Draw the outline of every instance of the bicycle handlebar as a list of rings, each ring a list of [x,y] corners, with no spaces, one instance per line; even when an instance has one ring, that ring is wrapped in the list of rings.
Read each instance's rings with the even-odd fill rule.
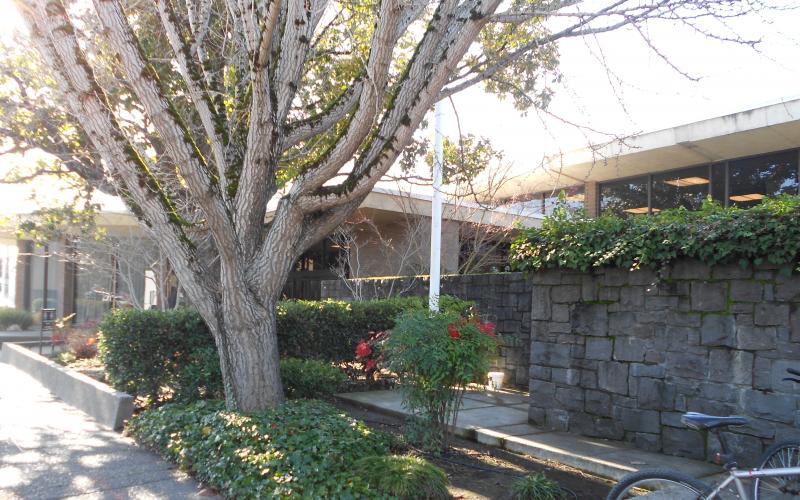
[[[787,373],[800,377],[800,370],[792,369],[794,368],[787,368]],[[800,379],[798,378],[786,377],[781,380],[785,381],[788,381],[800,384]]]

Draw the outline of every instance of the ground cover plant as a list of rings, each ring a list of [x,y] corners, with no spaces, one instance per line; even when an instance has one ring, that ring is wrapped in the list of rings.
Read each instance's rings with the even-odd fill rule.
[[[399,376],[404,404],[416,416],[410,423],[411,439],[422,443],[427,448],[446,448],[452,430],[450,425],[456,421],[464,392],[470,383],[485,383],[487,373],[498,347],[497,336],[492,323],[481,322],[476,314],[466,316],[451,312],[433,313],[425,310],[406,313],[400,318],[383,346],[387,367]]]
[[[221,401],[202,401],[186,405],[170,404],[144,412],[130,421],[128,432],[143,444],[158,451],[196,475],[198,479],[231,498],[387,498],[384,482],[399,483],[413,479],[416,483],[404,487],[436,490],[442,478],[422,461],[414,460],[413,467],[378,468],[377,472],[366,462],[404,464],[404,459],[388,458],[395,440],[388,434],[373,430],[328,404],[313,400],[288,401],[268,411],[248,414],[225,410]],[[374,473],[384,474],[382,478],[375,478]]]
[[[388,455],[376,457],[364,457],[355,462],[353,469],[354,473],[366,479],[371,488],[383,495],[400,500],[410,500],[423,499],[436,500],[449,499],[448,485],[449,481],[446,474],[439,468],[422,458],[413,456]]]
[[[534,473],[518,478],[514,483],[512,487],[512,498],[515,500],[560,500],[564,498],[564,493],[558,483],[548,478],[542,473]]]
[[[0,330],[5,330],[14,325],[18,326],[22,330],[28,329],[33,323],[33,316],[31,312],[24,310],[7,307],[0,307]]]
[[[555,210],[553,216],[545,219],[541,228],[524,229],[512,245],[511,254],[512,267],[519,271],[534,271],[551,268],[573,269],[584,271],[595,267],[612,266],[633,269],[641,267],[660,268],[677,259],[686,258],[696,259],[709,264],[738,262],[742,265],[767,263],[797,268],[800,261],[800,196],[784,195],[763,200],[761,204],[745,209],[734,207],[725,208],[710,200],[706,201],[698,211],[689,211],[682,208],[667,210],[651,215],[621,217],[610,214],[591,219],[582,213],[568,215],[566,208],[562,206]]]

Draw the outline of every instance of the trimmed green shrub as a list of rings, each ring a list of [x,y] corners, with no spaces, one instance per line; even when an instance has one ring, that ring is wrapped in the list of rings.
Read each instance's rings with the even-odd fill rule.
[[[326,362],[314,360],[307,360],[296,358],[281,359],[280,367],[282,383],[286,397],[291,399],[314,398],[320,398],[333,396],[348,377],[341,369]]]
[[[396,318],[405,311],[426,310],[428,306],[427,297],[401,297],[397,298],[353,302],[329,300],[319,301],[285,301],[278,305],[277,325],[281,357],[311,358],[334,362],[352,361],[358,341],[368,338],[369,332],[389,330],[394,327]],[[470,307],[472,303],[443,295],[440,299],[440,308],[444,311],[463,312]]]
[[[371,488],[384,495],[401,500],[413,500],[417,499],[432,500],[451,499],[448,489],[449,481],[445,473],[438,467],[418,457],[391,455],[389,456],[379,456],[365,457],[355,462],[353,470],[355,474],[365,479]]]
[[[220,397],[223,392],[219,362],[213,337],[199,314],[194,310],[184,308],[171,311],[115,310],[104,317],[99,326],[100,334],[99,351],[106,368],[109,381],[115,388],[156,403],[172,398],[181,401]],[[278,340],[282,358],[292,357],[330,362],[352,361],[354,357],[355,346],[372,331],[392,328],[398,315],[407,310],[427,310],[427,300],[420,297],[403,298],[357,302],[333,301],[286,301],[278,305]],[[294,377],[289,387],[290,391],[301,391],[303,395],[287,394],[291,397],[311,397],[309,390],[314,381]],[[466,309],[472,303],[442,296],[441,303],[443,310],[458,311]],[[315,397],[324,395],[330,388],[326,386]],[[318,369],[313,375],[323,375]]]
[[[33,323],[33,316],[31,312],[24,310],[6,307],[0,307],[0,330],[4,330],[14,325],[18,325],[23,330],[30,328]]]
[[[389,453],[392,442],[391,435],[369,429],[366,425],[347,416],[329,404],[312,400],[289,401],[272,410],[250,415],[226,411],[220,402],[199,402],[188,405],[168,404],[133,417],[127,431],[143,444],[160,452],[186,469],[193,471],[200,480],[217,489],[227,498],[385,498],[381,492],[375,491],[366,478],[354,472],[354,465],[359,458],[366,456],[383,456]]]
[[[493,357],[497,353],[498,339],[494,329],[494,324],[481,322],[477,316],[467,317],[451,312],[434,313],[425,310],[409,312],[400,317],[395,327],[383,346],[389,369],[398,374],[403,392],[403,404],[422,424],[421,430],[426,431],[422,436],[410,436],[413,441],[418,441],[430,449],[446,448],[452,429],[451,424],[457,420],[458,413],[467,385],[471,383],[484,383]]]
[[[512,486],[512,498],[515,500],[560,500],[564,498],[563,492],[558,483],[548,478],[542,473],[534,473],[520,478],[515,481]]]
[[[738,262],[742,265],[768,263],[778,265],[789,265],[797,268],[800,261],[800,196],[783,196],[763,200],[761,204],[747,209],[733,207],[725,208],[710,200],[705,202],[700,211],[689,211],[683,208],[667,210],[652,215],[621,217],[609,215],[589,219],[584,213],[568,216],[565,207],[556,208],[553,217],[545,218],[541,228],[523,229],[511,248],[511,264],[516,271],[533,271],[550,268],[574,269],[584,271],[594,267],[613,266],[629,269],[643,267],[660,268],[677,259],[686,258],[696,259],[709,264]]]
[[[219,397],[222,392],[221,378],[216,350],[212,336],[199,314],[194,310],[182,308],[166,312],[129,309],[118,309],[106,315],[99,325],[100,336],[99,352],[105,366],[108,379],[116,389],[156,402],[170,396],[186,401],[200,398]]]

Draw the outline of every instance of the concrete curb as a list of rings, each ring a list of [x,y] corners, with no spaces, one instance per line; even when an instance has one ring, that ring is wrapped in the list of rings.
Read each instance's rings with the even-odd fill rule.
[[[125,393],[117,391],[106,385],[85,375],[64,368],[50,360],[14,343],[3,343],[0,352],[0,362],[6,363],[28,374],[65,402],[79,409],[94,418],[99,424],[119,431],[134,412],[133,397]]]

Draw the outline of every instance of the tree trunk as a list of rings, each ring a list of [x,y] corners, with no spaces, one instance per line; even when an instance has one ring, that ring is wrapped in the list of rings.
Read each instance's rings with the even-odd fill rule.
[[[238,294],[236,305],[223,300],[221,326],[213,330],[219,352],[226,397],[226,404],[229,409],[247,412],[257,411],[272,407],[282,402],[284,398],[280,374],[279,354],[277,338],[275,303],[261,304],[250,293]],[[243,317],[242,311],[248,311],[247,318]]]

